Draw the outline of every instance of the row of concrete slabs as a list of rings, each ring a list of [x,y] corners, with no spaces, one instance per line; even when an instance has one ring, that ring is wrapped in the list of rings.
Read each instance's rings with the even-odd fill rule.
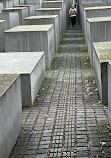
[[[80,23],[82,24],[82,28],[86,45],[86,49],[88,50],[90,60],[92,67],[94,70],[95,77],[98,88],[99,93],[102,103],[107,105],[108,103],[108,111],[110,126],[111,124],[111,95],[110,91],[111,87],[110,83],[111,77],[111,2],[109,1],[102,2],[102,1],[99,3],[95,3],[95,1],[92,3],[88,3],[88,0],[87,3],[83,4],[83,8],[81,3],[81,11],[79,11],[80,15],[82,14],[82,18],[80,18]]]

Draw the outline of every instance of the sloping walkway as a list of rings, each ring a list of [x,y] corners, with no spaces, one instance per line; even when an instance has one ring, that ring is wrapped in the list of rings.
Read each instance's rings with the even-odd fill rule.
[[[23,109],[23,127],[18,140],[11,154],[10,158],[62,158],[62,157],[66,158],[101,158],[99,157],[111,158],[111,136],[110,129],[108,123],[107,108],[101,104],[96,85],[93,71],[90,65],[88,54],[85,47],[81,30],[79,27],[73,28],[70,26],[67,31],[62,41],[59,49],[54,59],[51,67],[49,71],[47,71],[46,77],[35,102],[33,107]]]

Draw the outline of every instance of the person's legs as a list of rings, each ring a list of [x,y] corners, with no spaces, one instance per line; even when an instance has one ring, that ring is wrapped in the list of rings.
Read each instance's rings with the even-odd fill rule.
[[[73,17],[71,17],[71,22],[73,27]]]
[[[76,16],[74,16],[74,18],[73,23],[75,27],[76,24]]]

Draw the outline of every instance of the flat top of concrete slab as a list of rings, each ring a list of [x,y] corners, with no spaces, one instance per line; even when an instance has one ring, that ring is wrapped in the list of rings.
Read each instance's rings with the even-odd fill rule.
[[[59,16],[57,15],[42,15],[38,16],[31,16],[23,19],[40,19],[47,18],[45,19],[50,18],[55,18]]]
[[[35,10],[39,11],[40,9],[40,11],[51,10],[61,10],[61,8],[40,8]]]
[[[62,1],[61,1],[45,1],[42,3],[59,3],[57,2],[62,3]]]
[[[40,31],[38,32],[43,31],[47,31],[52,27],[54,26],[51,24],[49,25],[20,25],[11,29],[10,29],[4,32],[28,32],[26,31],[30,32],[34,32],[37,31],[35,32]]]
[[[86,19],[90,22],[98,22],[102,21],[100,22],[105,21],[111,21],[111,16],[107,16],[109,17],[98,17],[92,18],[88,18]]]
[[[96,7],[87,7],[83,9],[87,11],[88,10],[93,10],[106,9],[111,9],[111,6],[100,6]]]
[[[1,75],[0,73],[0,98],[10,86],[16,79],[19,75],[17,74],[3,74]]]
[[[25,4],[21,5],[16,5],[13,7],[25,7],[36,6],[33,4]]]
[[[94,42],[93,45],[97,54],[98,57],[100,61],[100,63],[105,62],[111,61],[111,42]]]
[[[31,73],[37,64],[44,54],[44,52],[16,52],[10,53],[10,52],[8,53],[0,53],[0,74],[13,74],[11,73],[18,74],[26,74]]]
[[[16,7],[12,8],[8,8],[2,10],[4,11],[9,11],[22,10],[27,8],[25,7]]]

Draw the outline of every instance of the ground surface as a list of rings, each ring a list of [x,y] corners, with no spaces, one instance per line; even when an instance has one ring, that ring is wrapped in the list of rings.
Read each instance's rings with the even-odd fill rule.
[[[95,158],[104,157],[111,158],[111,136],[110,129],[108,123],[107,108],[101,104],[96,85],[92,68],[91,68],[87,51],[86,51],[81,30],[78,25],[76,28],[69,27],[62,41],[59,49],[53,61],[52,65],[45,78],[43,85],[35,102],[33,107],[23,109],[23,127],[18,140],[11,154],[10,158],[48,158],[46,157],[55,158],[60,158],[64,157],[75,158]]]

